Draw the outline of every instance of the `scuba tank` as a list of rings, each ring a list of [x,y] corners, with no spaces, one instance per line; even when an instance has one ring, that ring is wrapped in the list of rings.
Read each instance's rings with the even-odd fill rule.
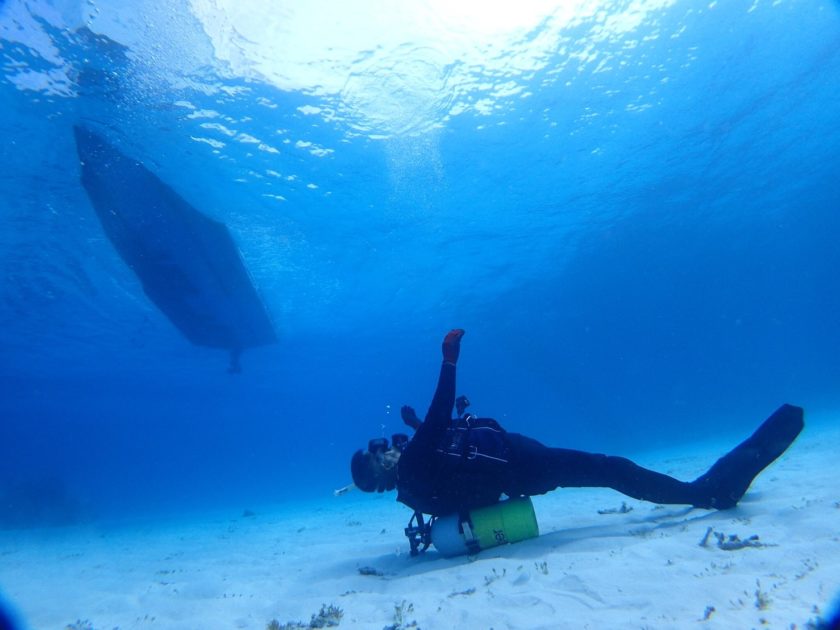
[[[492,547],[538,537],[539,531],[533,506],[530,497],[520,497],[506,500],[490,506],[473,510],[465,515],[455,514],[435,519],[431,526],[431,542],[441,554],[448,557],[467,553],[472,554]]]

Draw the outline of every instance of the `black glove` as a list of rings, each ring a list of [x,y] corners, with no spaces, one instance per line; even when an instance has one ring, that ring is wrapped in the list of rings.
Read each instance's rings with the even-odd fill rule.
[[[401,417],[404,423],[412,428],[417,429],[422,423],[415,411],[412,407],[406,405],[401,408]]]

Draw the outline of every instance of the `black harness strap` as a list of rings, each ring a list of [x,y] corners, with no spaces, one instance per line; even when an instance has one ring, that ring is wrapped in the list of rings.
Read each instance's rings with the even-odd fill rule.
[[[415,511],[404,530],[405,534],[409,541],[411,550],[410,554],[412,557],[426,551],[431,543],[431,528],[435,518],[431,515],[427,523],[422,513],[418,511]]]

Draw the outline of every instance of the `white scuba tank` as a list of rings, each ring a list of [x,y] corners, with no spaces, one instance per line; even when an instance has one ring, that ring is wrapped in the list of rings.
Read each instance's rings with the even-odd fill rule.
[[[459,513],[437,518],[431,527],[431,542],[443,556],[454,556],[468,553],[473,554],[481,550],[509,543],[517,542],[538,536],[539,532],[533,505],[529,497],[521,497],[499,502],[494,505],[470,511],[465,518],[461,518]]]

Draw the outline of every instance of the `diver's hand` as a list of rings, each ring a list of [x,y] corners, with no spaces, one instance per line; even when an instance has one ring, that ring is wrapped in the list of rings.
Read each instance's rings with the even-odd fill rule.
[[[415,429],[419,428],[422,423],[415,411],[412,407],[405,405],[401,407],[401,417],[403,421],[406,425]]]
[[[445,337],[442,344],[443,360],[454,365],[456,364],[459,356],[461,339],[466,332],[462,329],[452,329]]]

